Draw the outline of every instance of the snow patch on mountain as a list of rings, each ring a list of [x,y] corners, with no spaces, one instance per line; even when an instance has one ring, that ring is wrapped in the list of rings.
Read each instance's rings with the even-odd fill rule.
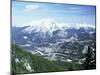
[[[15,58],[15,62],[17,63],[21,63],[20,62],[18,58]]]
[[[27,70],[31,72],[35,71],[31,68],[31,66],[28,61],[29,60],[24,59],[24,65],[22,66],[26,67]]]
[[[23,45],[19,45],[22,47],[31,47],[31,44],[25,44]]]
[[[57,29],[61,27],[57,26],[59,24],[55,24],[57,23],[53,20],[51,19],[41,19],[43,20],[36,21],[32,21],[31,23],[24,25],[23,26],[23,27],[27,25],[28,26],[30,27],[28,27],[23,31],[31,33],[34,29],[34,32],[44,32],[42,33],[48,32],[48,31],[52,33],[52,31],[56,30]]]
[[[23,27],[27,26],[24,30],[23,28],[23,32],[28,32],[29,34],[33,32],[39,32],[44,33],[44,34],[48,32],[50,36],[51,35],[52,37],[52,32],[57,31],[55,30],[59,30],[63,31],[70,28],[76,28],[74,29],[85,28],[86,29],[91,28],[95,28],[95,25],[88,24],[82,23],[83,24],[76,23],[78,24],[70,23],[65,23],[57,22],[57,21],[53,19],[47,19],[49,18],[40,20],[36,21],[33,21],[27,24],[22,25],[19,27]]]
[[[27,39],[27,36],[22,37],[25,39]]]

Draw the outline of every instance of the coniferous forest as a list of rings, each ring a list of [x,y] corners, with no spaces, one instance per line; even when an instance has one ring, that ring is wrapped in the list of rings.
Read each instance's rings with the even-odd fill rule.
[[[37,73],[48,72],[52,72],[67,71],[82,70],[95,69],[96,67],[96,65],[95,54],[93,58],[92,56],[92,53],[96,53],[95,52],[91,52],[90,48],[88,48],[88,53],[86,54],[86,58],[82,64],[77,64],[79,63],[74,62],[74,60],[71,62],[64,62],[57,60],[59,61],[51,61],[47,59],[44,59],[46,58],[40,56],[34,55],[31,53],[24,50],[20,48],[16,45],[13,44],[12,47],[12,72],[16,74],[22,73],[20,74],[27,73],[25,74],[30,73]]]

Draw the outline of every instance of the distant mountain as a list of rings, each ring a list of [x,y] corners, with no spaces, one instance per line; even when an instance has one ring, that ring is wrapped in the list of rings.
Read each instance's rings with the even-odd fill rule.
[[[73,24],[61,23],[54,21],[56,20],[48,19],[44,19],[39,21],[34,21],[30,23],[18,26],[16,26],[20,28],[24,28],[22,31],[22,32],[31,34],[32,33],[41,33],[42,35],[45,34],[49,34],[52,38],[53,32],[58,31],[62,31],[63,32],[68,29],[75,29],[73,28],[78,29],[82,28],[87,29],[92,29],[90,28],[94,29],[96,27],[94,25],[88,24]]]
[[[81,55],[85,52],[83,50],[85,49],[86,51],[87,46],[88,46],[95,50],[96,39],[95,35],[96,37],[95,27],[94,25],[84,24],[71,24],[59,23],[53,20],[49,19],[45,20],[43,20],[35,22],[34,22],[27,24],[15,27],[16,26],[12,27],[12,42],[16,44],[25,50],[26,50],[32,53],[33,54],[44,56],[44,58],[51,60],[60,60],[65,62],[72,61],[73,58],[73,56],[76,62],[81,64],[80,59],[81,61],[84,57]]]
[[[54,20],[48,19],[47,20],[43,20],[35,22],[30,23],[28,24],[15,27],[16,26],[12,27],[12,33],[13,41],[14,39],[17,43],[19,41],[22,45],[26,40],[30,43],[33,44],[33,41],[35,44],[48,43],[54,43],[58,42],[59,39],[65,39],[69,37],[74,36],[78,37],[81,33],[91,33],[91,34],[95,32],[95,27],[94,25],[84,24],[68,24],[55,22]]]

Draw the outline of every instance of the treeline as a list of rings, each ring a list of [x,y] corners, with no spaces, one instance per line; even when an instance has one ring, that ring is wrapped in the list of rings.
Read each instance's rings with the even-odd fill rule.
[[[88,49],[88,54],[86,55],[86,59],[83,63],[82,65],[72,61],[73,62],[61,62],[60,60],[58,61],[51,61],[47,59],[44,58],[44,57],[31,54],[31,53],[24,50],[20,48],[16,45],[13,44],[12,47],[11,57],[12,59],[11,63],[12,63],[11,69],[13,74],[26,73],[38,73],[47,72],[51,72],[66,71],[80,70],[89,69],[94,69],[95,67],[95,63],[94,63],[90,65],[88,63],[92,61],[90,58],[91,58],[91,54],[89,57],[90,51],[89,53],[90,49]],[[31,67],[32,69],[32,71],[29,71],[24,65],[27,60],[27,64],[28,62]],[[18,59],[18,62],[14,61],[17,59]]]

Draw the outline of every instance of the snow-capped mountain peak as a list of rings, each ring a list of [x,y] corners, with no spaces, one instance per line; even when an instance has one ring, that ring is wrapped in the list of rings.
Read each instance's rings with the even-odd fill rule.
[[[20,26],[23,27],[27,26],[23,31],[23,32],[27,32],[30,33],[34,31],[35,32],[41,32],[45,34],[45,33],[50,32],[48,33],[52,35],[52,32],[58,30],[64,31],[65,30],[71,28],[79,29],[82,28],[88,29],[89,28],[95,28],[95,25],[88,24],[84,23],[80,24],[79,23],[75,24],[71,23],[67,24],[69,23],[60,23],[53,19],[46,18],[48,19],[37,20],[39,21],[33,21],[27,24]]]
[[[34,21],[26,25],[27,26],[29,26],[25,29],[24,30],[25,32],[29,32],[29,33],[33,31],[34,29],[35,31],[36,32],[44,32],[42,33],[48,32],[52,33],[54,31],[58,29],[61,29],[61,25],[57,24],[57,22],[51,19],[45,19],[38,21]],[[24,24],[24,26],[25,26],[25,25]]]

